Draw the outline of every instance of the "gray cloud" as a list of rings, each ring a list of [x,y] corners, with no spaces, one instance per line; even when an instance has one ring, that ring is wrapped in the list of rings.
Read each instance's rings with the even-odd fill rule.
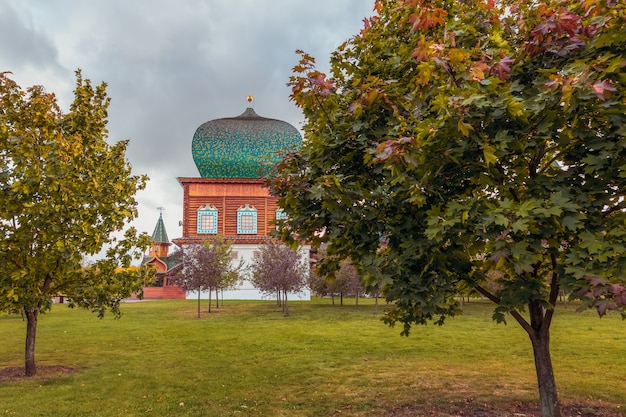
[[[24,67],[28,66],[43,67],[54,65],[57,57],[57,52],[51,40],[46,35],[35,28],[31,20],[19,15],[17,10],[9,3],[5,1],[0,1],[0,37],[3,41],[0,44],[0,55],[2,64],[8,67]]]
[[[207,120],[238,115],[247,108],[246,96],[250,93],[255,96],[254,107],[260,115],[281,119],[300,127],[302,115],[289,98],[287,83],[293,67],[299,60],[294,50],[302,49],[316,57],[321,70],[326,69],[330,52],[361,29],[363,18],[372,14],[373,0],[319,0],[314,3],[302,0],[146,0],[93,2],[76,0],[0,0],[0,36],[12,42],[0,42],[0,70],[11,70],[20,85],[42,84],[59,95],[63,106],[69,103],[74,80],[72,72],[78,67],[94,84],[106,80],[112,101],[109,113],[110,141],[131,139],[127,155],[136,173],[146,173],[152,178],[147,190],[139,194],[140,216],[136,224],[139,229],[151,233],[158,216],[157,206],[165,206],[164,218],[170,238],[179,236],[178,220],[182,217],[182,192],[176,177],[199,176],[191,156],[191,139],[196,128]]]

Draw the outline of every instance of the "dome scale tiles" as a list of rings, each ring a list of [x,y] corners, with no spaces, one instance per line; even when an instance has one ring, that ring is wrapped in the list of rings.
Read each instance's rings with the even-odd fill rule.
[[[281,151],[298,149],[302,141],[300,134],[294,126],[286,122],[259,116],[252,108],[247,108],[244,113],[236,117],[211,120],[199,126],[193,137],[192,144],[192,155],[201,177],[206,178],[262,178],[270,172],[273,164],[279,161]]]

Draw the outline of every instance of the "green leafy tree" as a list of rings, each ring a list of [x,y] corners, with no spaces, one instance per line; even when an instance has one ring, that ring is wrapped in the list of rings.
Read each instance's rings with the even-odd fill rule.
[[[582,301],[582,308],[593,307],[602,315],[613,309],[623,313],[626,306],[626,138],[625,80],[626,15],[624,2],[580,0],[499,1],[381,0],[375,3],[376,16],[366,20],[363,30],[332,53],[330,78],[316,69],[314,58],[304,53],[292,79],[293,99],[306,116],[304,145],[299,152],[288,154],[268,182],[289,218],[281,227],[282,239],[310,238],[314,246],[327,242],[328,257],[322,267],[336,269],[340,258],[350,257],[360,270],[380,270],[384,294],[394,305],[384,319],[390,324],[401,322],[407,335],[412,324],[443,323],[445,318],[459,313],[458,290],[466,283],[494,303],[494,319],[501,322],[511,316],[528,334],[534,354],[543,417],[561,416],[550,353],[550,328],[561,289]]]
[[[0,222],[0,307],[23,312],[27,319],[25,358],[25,372],[28,377],[36,374],[35,353],[36,332],[39,315],[49,309],[53,296],[64,296],[71,301],[68,305],[94,310],[101,318],[108,309],[118,317],[120,301],[134,292],[140,293],[144,281],[149,281],[154,274],[145,268],[129,268],[132,262],[141,257],[150,240],[147,234],[138,235],[134,228],[126,228],[128,222],[137,216],[135,193],[145,187],[147,176],[132,176],[130,164],[125,160],[126,140],[111,145],[106,142],[107,110],[109,103],[104,83],[95,88],[78,72],[74,100],[67,114],[60,110],[53,93],[47,93],[42,86],[34,86],[24,91],[4,72],[0,77]],[[103,252],[105,257],[85,267],[80,266],[84,258]]]

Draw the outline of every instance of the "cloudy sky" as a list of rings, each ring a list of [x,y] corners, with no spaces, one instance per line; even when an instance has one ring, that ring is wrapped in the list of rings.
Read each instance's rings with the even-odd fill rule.
[[[11,71],[14,79],[23,89],[37,83],[56,93],[64,112],[72,100],[76,68],[95,85],[105,80],[112,101],[109,110],[109,142],[130,139],[127,157],[136,173],[148,174],[150,181],[147,189],[139,194],[139,217],[134,224],[138,229],[151,234],[159,215],[157,207],[164,206],[163,216],[170,240],[182,234],[178,223],[182,218],[182,190],[176,178],[199,176],[191,155],[191,141],[197,126],[209,120],[240,115],[248,105],[246,98],[249,93],[254,95],[254,108],[259,115],[284,120],[300,129],[303,119],[301,113],[289,99],[288,79],[299,58],[294,51],[299,48],[316,57],[319,69],[327,69],[330,52],[361,29],[363,18],[371,16],[374,0],[16,0],[0,0],[0,71]]]

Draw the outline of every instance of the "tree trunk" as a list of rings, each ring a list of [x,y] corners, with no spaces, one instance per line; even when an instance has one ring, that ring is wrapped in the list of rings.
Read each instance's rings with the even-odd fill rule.
[[[377,315],[378,313],[378,307],[379,293],[380,292],[376,291],[375,296],[375,303],[374,314]]]
[[[553,309],[547,310],[537,302],[531,302],[528,306],[530,318],[530,325],[523,326],[530,338],[533,350],[541,407],[542,417],[561,417],[550,351],[550,333],[549,331],[554,311]]]
[[[216,309],[220,308],[219,307],[219,290],[217,286],[215,290],[216,292]]]
[[[200,288],[198,288],[198,296],[197,313],[197,317],[200,318],[201,312],[201,295]]]
[[[550,352],[550,329],[558,294],[558,275],[552,273],[550,294],[548,302],[552,308],[546,308],[544,303],[537,300],[529,302],[528,307],[530,323],[516,309],[509,312],[526,332],[530,339],[533,349],[540,401],[542,417],[561,417],[560,409]],[[477,284],[474,288],[481,294],[497,304],[501,303],[499,299]],[[556,257],[552,256],[553,265],[556,265]]]
[[[26,311],[27,325],[26,341],[25,352],[25,376],[32,376],[36,375],[37,371],[35,360],[35,348],[36,332],[39,310],[34,310],[32,311]]]
[[[208,293],[208,311],[210,314],[211,310],[211,297],[212,291],[210,287],[209,286]]]
[[[287,293],[285,290],[284,295],[284,301],[283,306],[284,316],[287,317],[289,316],[288,302]]]
[[[534,357],[539,390],[540,401],[542,413],[542,417],[561,417],[556,386],[551,359],[549,344],[549,334],[544,337],[531,337],[531,341],[533,348]]]

